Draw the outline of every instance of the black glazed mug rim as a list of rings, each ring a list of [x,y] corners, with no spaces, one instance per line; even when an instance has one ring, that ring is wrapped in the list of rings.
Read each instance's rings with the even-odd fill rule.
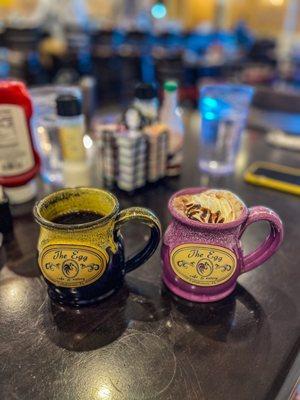
[[[66,188],[58,190],[44,197],[40,200],[36,202],[33,211],[33,213],[35,220],[39,225],[48,229],[68,231],[79,230],[83,230],[105,225],[109,221],[117,215],[119,211],[119,204],[118,200],[114,194],[107,190],[98,188],[86,187],[78,187],[74,188]],[[80,191],[89,191],[89,192],[93,191],[99,194],[109,196],[113,200],[114,204],[113,210],[109,214],[92,221],[74,224],[69,224],[67,225],[54,222],[47,219],[41,214],[40,209],[44,203],[50,199],[51,197],[55,198],[58,194],[67,193],[74,193]]]

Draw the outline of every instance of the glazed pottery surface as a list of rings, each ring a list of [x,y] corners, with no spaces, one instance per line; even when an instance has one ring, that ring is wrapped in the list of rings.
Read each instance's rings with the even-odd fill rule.
[[[195,221],[183,216],[174,208],[173,203],[174,198],[180,195],[200,193],[207,188],[188,188],[175,193],[169,201],[169,210],[172,216],[172,220],[164,236],[162,250],[163,272],[163,281],[172,292],[188,300],[198,302],[210,302],[219,300],[229,295],[235,288],[238,276],[255,268],[263,263],[277,250],[283,239],[283,227],[279,216],[272,210],[262,206],[256,206],[248,209],[245,205],[240,217],[232,222],[211,224]],[[240,240],[243,233],[250,224],[264,220],[270,224],[270,234],[259,247],[248,255],[244,255]]]
[[[125,274],[138,267],[151,256],[159,244],[161,233],[160,223],[156,216],[149,210],[141,207],[132,207],[119,212],[119,205],[115,196],[111,193],[102,189],[86,188],[77,188],[73,189],[64,189],[49,195],[36,204],[33,215],[40,226],[40,235],[38,244],[39,266],[48,286],[48,293],[53,300],[60,303],[75,306],[87,305],[103,299],[111,294],[122,285]],[[120,231],[121,225],[133,219],[149,226],[151,234],[149,240],[141,251],[129,259],[125,261],[123,241]],[[67,225],[54,222],[57,217],[73,212],[93,212],[99,215],[99,219],[88,222]]]

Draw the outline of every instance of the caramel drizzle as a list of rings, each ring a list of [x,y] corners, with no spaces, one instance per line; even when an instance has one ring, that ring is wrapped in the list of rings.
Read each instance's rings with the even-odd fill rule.
[[[203,223],[224,223],[224,219],[225,218],[221,217],[221,212],[217,211],[214,213],[210,210],[206,208],[201,206],[201,204],[193,203],[188,203],[185,205],[185,209],[184,211],[188,218],[199,221]]]

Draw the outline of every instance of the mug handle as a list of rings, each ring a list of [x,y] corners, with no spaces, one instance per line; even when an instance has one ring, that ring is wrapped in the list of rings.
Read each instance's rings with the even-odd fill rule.
[[[265,221],[269,222],[270,226],[270,233],[263,242],[259,245],[257,249],[243,257],[243,263],[241,272],[244,273],[249,271],[257,267],[263,263],[273,255],[278,248],[281,243],[283,239],[283,225],[281,220],[277,214],[272,210],[266,207],[260,206],[256,206],[249,209],[249,214],[240,234],[240,238],[248,226],[256,222],[261,221]]]
[[[125,263],[125,269],[126,273],[131,271],[137,268],[146,261],[150,258],[157,248],[160,242],[161,236],[161,227],[160,223],[158,219],[153,212],[145,208],[139,207],[132,207],[121,211],[118,215],[115,224],[115,228],[118,232],[122,225],[132,220],[137,220],[142,223],[146,225],[150,228],[150,237],[144,248],[135,255],[128,259]]]

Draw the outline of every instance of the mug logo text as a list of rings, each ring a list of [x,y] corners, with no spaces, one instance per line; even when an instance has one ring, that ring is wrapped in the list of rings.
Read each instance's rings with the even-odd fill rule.
[[[52,245],[45,248],[40,255],[39,260],[39,264],[44,277],[52,283],[58,286],[65,287],[81,287],[92,283],[101,277],[105,272],[108,261],[108,256],[103,251],[86,246],[60,245]]]
[[[203,244],[184,244],[176,247],[172,252],[170,258],[171,267],[178,276],[184,281],[197,286],[213,286],[221,284],[229,280],[233,275],[236,269],[237,263],[235,254],[229,249],[218,246]]]

